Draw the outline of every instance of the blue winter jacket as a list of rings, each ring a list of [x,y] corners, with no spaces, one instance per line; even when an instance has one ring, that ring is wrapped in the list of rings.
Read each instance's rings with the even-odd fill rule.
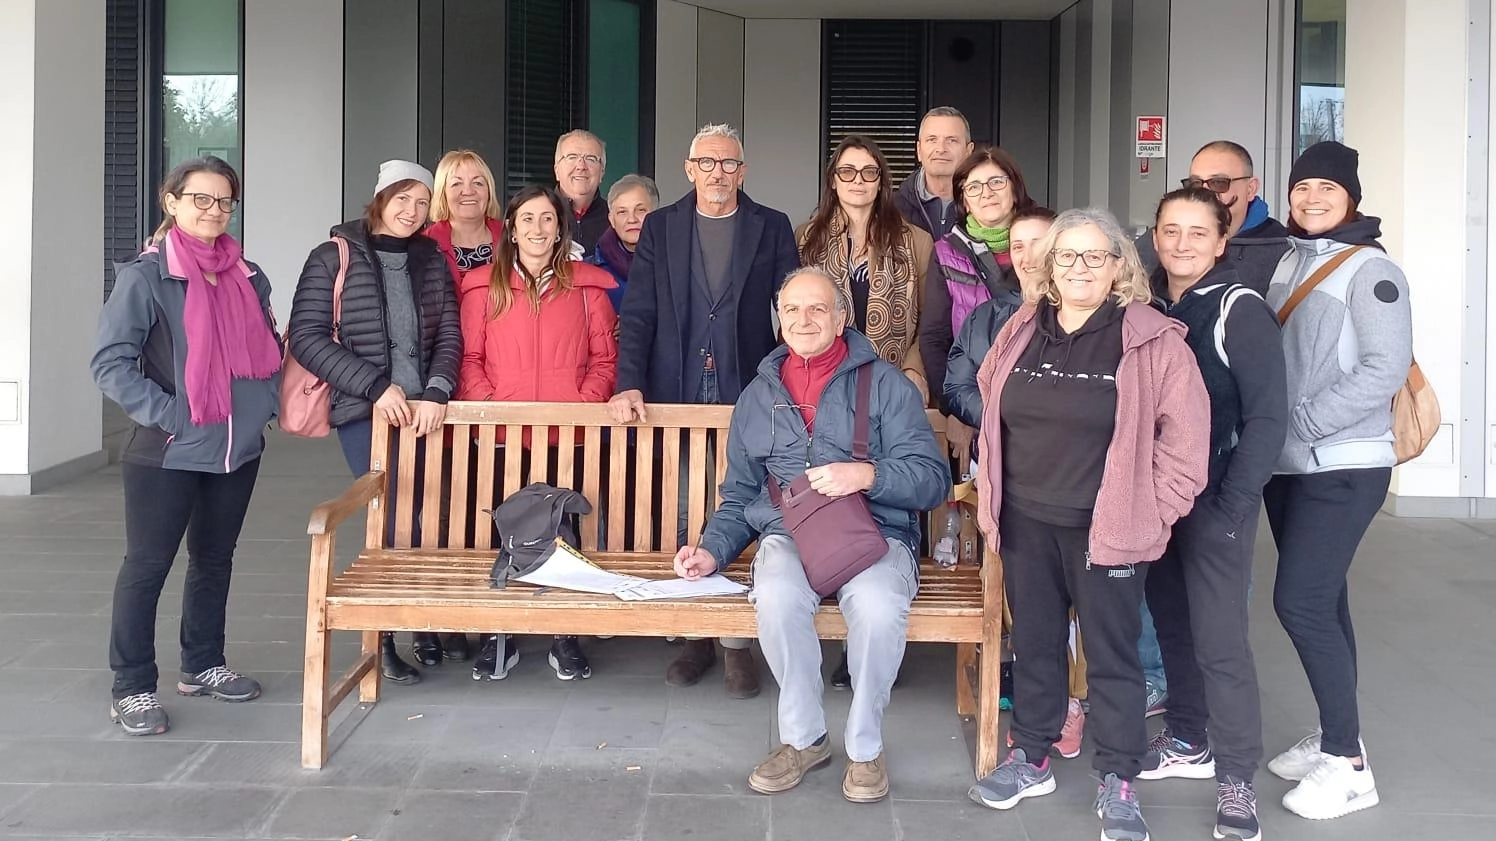
[[[944,502],[950,491],[950,471],[937,443],[918,390],[898,368],[878,358],[870,341],[857,331],[845,331],[848,354],[825,387],[817,405],[814,435],[808,435],[801,415],[783,384],[780,371],[790,351],[783,343],[760,362],[758,373],[735,404],[727,443],[728,467],[720,494],[721,503],[705,528],[700,544],[724,566],[734,562],[754,539],[766,534],[789,535],[778,509],[771,502],[764,482],[770,474],[784,486],[805,472],[807,466],[851,461],[856,370],[864,364],[873,364],[869,456],[876,469],[875,484],[866,494],[874,518],[884,536],[898,540],[915,551],[919,537],[918,515]]]

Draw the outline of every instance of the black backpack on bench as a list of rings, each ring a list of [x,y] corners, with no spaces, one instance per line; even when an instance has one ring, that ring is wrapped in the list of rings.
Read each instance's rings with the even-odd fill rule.
[[[573,547],[580,547],[578,517],[592,512],[592,506],[580,492],[535,482],[517,491],[491,512],[500,540],[500,550],[491,572],[492,587],[504,589],[509,581],[537,569],[558,536]]]

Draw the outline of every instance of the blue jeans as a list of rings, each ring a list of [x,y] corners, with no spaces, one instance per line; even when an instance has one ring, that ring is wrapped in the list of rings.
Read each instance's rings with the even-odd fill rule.
[[[1139,656],[1147,684],[1156,687],[1162,692],[1167,692],[1167,682],[1164,670],[1162,655],[1152,617],[1145,600],[1142,606],[1142,630],[1138,644]]]

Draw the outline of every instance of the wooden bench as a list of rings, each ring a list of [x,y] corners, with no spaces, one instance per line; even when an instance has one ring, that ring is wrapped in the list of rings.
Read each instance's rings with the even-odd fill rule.
[[[301,761],[305,768],[322,768],[328,756],[328,718],[356,686],[361,704],[379,699],[378,635],[381,630],[580,635],[757,637],[755,611],[744,596],[694,600],[626,602],[611,596],[538,589],[518,582],[501,591],[490,586],[489,573],[496,554],[488,508],[526,484],[539,481],[580,490],[595,507],[581,522],[581,550],[600,567],[650,578],[672,578],[682,482],[687,491],[687,535],[700,535],[725,472],[730,406],[650,405],[648,423],[613,427],[604,405],[588,404],[454,402],[445,419],[453,446],[435,446],[442,436],[428,436],[425,448],[406,435],[392,448],[390,428],[375,420],[372,468],[341,496],[312,511]],[[975,716],[978,735],[975,769],[978,778],[995,768],[998,750],[999,657],[977,655],[1000,651],[1003,582],[1000,563],[942,569],[926,558],[922,559],[920,588],[908,618],[908,640],[957,644],[956,694],[958,715]],[[364,546],[349,568],[337,573],[334,563],[337,525],[367,506]],[[362,652],[353,666],[334,681],[329,674],[331,631],[362,631]],[[816,629],[823,639],[845,639],[846,625],[834,601],[828,601],[816,615]],[[727,576],[748,584],[750,564],[744,559],[728,567]],[[418,458],[425,472],[418,524],[415,499]],[[389,500],[394,499],[393,541],[387,541]],[[522,459],[517,444],[528,432],[532,450]],[[383,467],[393,460],[396,467],[393,488]],[[496,451],[500,428],[508,445]],[[930,412],[938,435],[942,418]],[[553,432],[562,445],[549,445]]]

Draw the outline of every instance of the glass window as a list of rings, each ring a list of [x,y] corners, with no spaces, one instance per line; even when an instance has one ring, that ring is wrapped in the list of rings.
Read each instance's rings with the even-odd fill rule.
[[[588,128],[606,141],[608,165],[601,191],[604,197],[612,183],[622,176],[639,170],[641,11],[637,0],[590,0],[588,11]]]
[[[214,155],[224,159],[242,174],[241,92],[241,0],[165,0],[165,27],[162,87],[162,174],[180,162],[203,155]],[[241,237],[241,214],[235,213],[229,232]]]
[[[1309,146],[1323,140],[1344,140],[1345,31],[1346,19],[1346,0],[1303,0],[1300,4],[1295,66],[1299,93],[1295,156]]]

